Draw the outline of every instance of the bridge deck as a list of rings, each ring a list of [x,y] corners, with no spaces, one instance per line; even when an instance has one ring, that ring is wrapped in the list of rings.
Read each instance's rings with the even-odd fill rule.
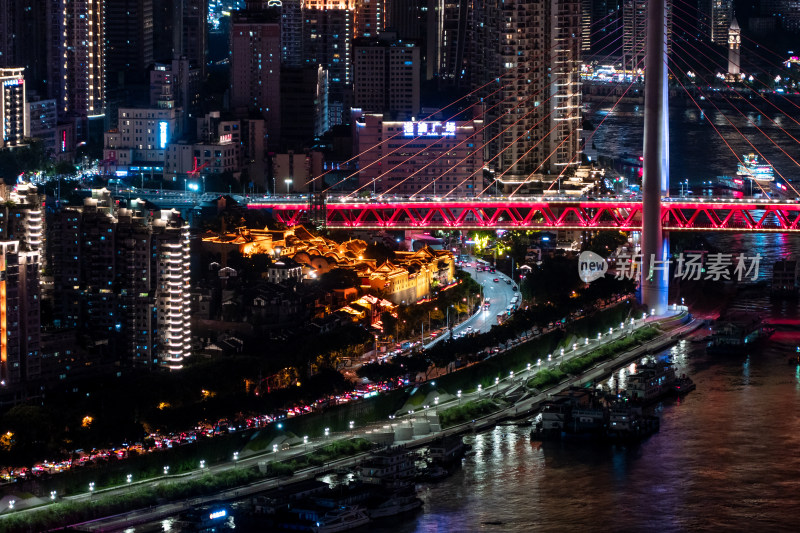
[[[442,199],[375,201],[356,200],[346,201],[329,200],[324,207],[325,223],[331,228],[394,229],[398,230],[423,228],[432,229],[560,229],[633,231],[642,229],[642,206],[639,200],[591,199],[516,199],[491,198],[487,199]],[[665,198],[662,204],[662,225],[665,230],[676,231],[783,232],[800,232],[800,202],[751,199],[734,199],[694,200]],[[257,200],[247,204],[250,209],[270,209],[275,219],[288,225],[306,222],[310,211],[308,202],[295,199]]]

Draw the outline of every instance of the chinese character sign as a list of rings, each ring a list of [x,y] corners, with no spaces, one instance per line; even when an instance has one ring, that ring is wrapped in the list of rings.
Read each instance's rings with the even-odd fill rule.
[[[669,279],[670,265],[673,265],[672,277],[680,280],[738,281],[756,281],[758,277],[761,258],[760,253],[750,257],[743,253],[712,253],[706,254],[695,252],[679,253],[674,259],[665,258],[658,260],[652,253],[648,272],[646,273],[647,279],[652,279],[656,276],[661,276],[664,281]],[[641,272],[642,259],[640,254],[632,255],[623,254],[617,257],[616,279],[638,279]]]
[[[450,122],[442,123],[440,122],[403,122],[403,137],[425,136],[430,137],[451,137],[456,135],[456,122]]]

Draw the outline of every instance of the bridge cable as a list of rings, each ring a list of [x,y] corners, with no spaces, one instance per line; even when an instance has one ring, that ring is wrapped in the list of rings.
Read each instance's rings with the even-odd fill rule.
[[[708,116],[703,111],[695,99],[687,89],[681,80],[677,76],[675,72],[667,65],[668,70],[672,74],[701,113],[701,116],[705,117],[706,119],[715,131],[739,162],[744,166],[744,162],[742,160],[730,144],[720,132]],[[769,197],[769,195],[757,181],[755,182],[758,186],[767,197]]]
[[[761,153],[761,152],[718,107],[699,87],[697,89],[700,93],[728,122],[750,146],[767,164],[769,164],[795,193],[800,197],[800,192],[791,184],[789,180],[774,167],[768,158]],[[721,95],[723,99],[733,107],[743,117],[797,165],[800,167],[800,164],[792,157],[766,133],[760,128],[725,96]],[[673,44],[688,54],[689,52],[673,40]],[[687,67],[691,67],[686,59],[679,57]],[[698,75],[705,84],[710,85],[704,77],[699,74]],[[674,59],[679,59],[677,53]]]

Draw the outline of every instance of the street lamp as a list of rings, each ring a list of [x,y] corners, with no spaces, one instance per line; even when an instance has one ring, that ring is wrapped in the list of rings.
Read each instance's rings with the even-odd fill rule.
[[[51,501],[53,501],[55,500],[57,495],[57,491],[53,490],[50,493],[50,497]]]
[[[510,371],[509,376],[511,382],[513,383],[514,379],[514,372],[512,371]]]
[[[349,421],[349,428],[352,435],[352,433],[354,429],[354,421],[350,420],[352,421]]]
[[[132,482],[132,474],[127,474],[126,478],[126,482],[129,484],[133,483]]]
[[[89,484],[89,488],[90,496],[93,492],[95,487],[95,482],[90,482]]]
[[[500,378],[498,377],[495,378],[496,391],[499,391],[499,384]]]
[[[237,451],[233,453],[233,459],[235,468],[238,461],[239,452]]]
[[[165,466],[164,465],[163,470],[164,475],[168,475],[170,468],[169,466]]]
[[[287,178],[283,181],[285,181],[287,191],[287,195],[290,194],[290,189],[293,180],[291,178]]]
[[[438,396],[434,398],[434,402],[435,406],[439,407],[438,406],[439,402],[439,398]]]
[[[459,405],[461,403],[462,391],[459,389],[457,392],[457,396],[459,401]]]
[[[204,460],[200,460],[199,466],[201,470],[205,468],[205,465],[206,461]]]
[[[537,367],[540,367],[541,365],[541,363],[542,361],[540,357],[537,361]]]
[[[305,450],[306,451],[307,451],[308,437],[306,434],[304,437],[303,435],[303,442]]]
[[[278,450],[278,446],[277,444],[273,444],[272,448],[275,455],[277,457]]]
[[[12,510],[14,509],[14,506],[16,502],[13,498],[12,500],[9,500],[8,505],[9,509]]]
[[[326,438],[328,438],[330,433],[330,429],[326,427],[324,431],[324,434]]]
[[[479,395],[479,397],[482,391],[482,386],[480,383],[477,387],[477,391]]]

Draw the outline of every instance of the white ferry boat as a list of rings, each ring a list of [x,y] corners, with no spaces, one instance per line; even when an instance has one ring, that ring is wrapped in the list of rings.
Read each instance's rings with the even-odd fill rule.
[[[769,182],[774,181],[774,174],[773,167],[767,163],[759,162],[758,155],[752,153],[743,155],[742,160],[738,165],[737,172],[737,177],[754,180],[760,182]]]

